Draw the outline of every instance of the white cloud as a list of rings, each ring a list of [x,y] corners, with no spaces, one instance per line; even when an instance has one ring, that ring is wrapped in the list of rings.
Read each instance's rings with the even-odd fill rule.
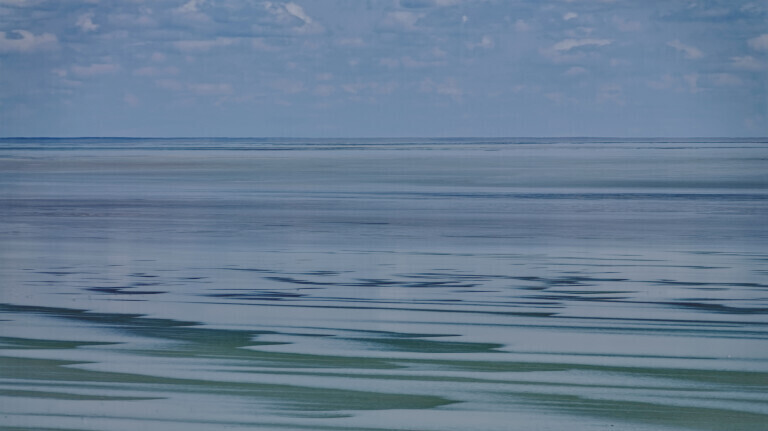
[[[76,25],[81,31],[86,32],[93,31],[97,30],[100,26],[92,22],[94,15],[93,11],[79,16],[76,22]]]
[[[628,66],[632,63],[631,62],[625,59],[615,58],[611,58],[613,59],[610,59],[609,63],[611,67],[621,67]]]
[[[430,78],[427,78],[420,83],[420,92],[433,93],[450,97],[457,101],[462,99],[463,91],[458,85],[455,79],[451,78],[447,78],[440,82],[435,81]]]
[[[187,90],[197,95],[204,95],[208,96],[213,95],[222,95],[231,94],[233,90],[231,85],[227,83],[193,83],[186,86]]]
[[[407,8],[418,8],[441,7],[451,6],[461,2],[461,0],[399,0],[399,6]]]
[[[163,67],[155,67],[149,66],[136,69],[133,71],[133,75],[138,76],[148,76],[152,77],[157,76],[171,75],[175,75],[179,73],[179,69],[173,66]]]
[[[569,38],[578,39],[585,38],[589,38],[595,30],[593,27],[580,26],[575,28],[566,30],[565,35]]]
[[[613,40],[605,39],[600,39],[586,38],[584,39],[566,39],[555,44],[552,48],[556,51],[568,51],[574,48],[585,46],[603,46],[611,44]]]
[[[295,94],[304,91],[304,84],[302,81],[287,79],[280,79],[272,82],[271,86],[276,89],[286,94]]]
[[[138,106],[140,102],[138,98],[134,95],[130,93],[126,93],[124,96],[123,101],[127,104],[132,107],[134,107]]]
[[[597,98],[598,102],[610,102],[621,106],[625,105],[625,103],[622,86],[615,84],[606,84],[602,85],[598,91]]]
[[[206,0],[189,0],[188,2],[177,8],[173,10],[175,12],[183,14],[195,13],[199,12],[199,6],[203,4]]]
[[[210,17],[201,11],[201,6],[205,4],[208,0],[190,0],[179,7],[172,9],[172,13],[187,21],[201,23],[207,23],[212,21]]]
[[[531,25],[525,21],[521,19],[517,19],[514,24],[514,27],[516,31],[521,32],[526,32],[531,30]]]
[[[484,35],[479,42],[475,43],[467,43],[467,47],[470,49],[490,49],[494,47],[494,42],[492,38],[488,35]]]
[[[760,51],[768,51],[768,34],[764,34],[748,40],[748,44],[752,49]]]
[[[690,93],[695,94],[702,90],[698,87],[698,82],[699,76],[696,72],[692,74],[683,75],[683,79],[687,86]]]
[[[287,3],[279,3],[268,1],[264,1],[262,5],[272,18],[276,24],[290,27],[293,32],[299,34],[316,34],[324,31],[323,26],[313,20],[304,10],[300,5],[291,2]],[[301,24],[296,25],[297,22]]]
[[[563,20],[567,21],[578,18],[578,13],[572,12],[568,12],[563,15]]]
[[[574,99],[569,97],[561,92],[549,92],[544,94],[545,98],[553,102],[557,105],[574,104],[578,102]]]
[[[638,31],[642,29],[642,24],[637,21],[631,21],[617,16],[613,16],[611,21],[615,27],[624,32],[629,32]]]
[[[397,88],[398,84],[390,81],[391,82],[359,82],[343,84],[341,87],[346,93],[355,94],[366,92],[376,94],[390,94]]]
[[[313,90],[313,94],[318,95],[316,96],[326,97],[332,95],[335,91],[335,87],[330,85],[319,85]]]
[[[697,48],[692,46],[683,44],[680,40],[675,40],[667,43],[667,45],[683,53],[685,58],[690,59],[697,59],[703,57],[703,52]]]
[[[720,86],[740,86],[744,83],[739,77],[733,74],[727,73],[717,73],[709,75],[709,79],[713,85]]]
[[[151,60],[157,62],[162,62],[166,60],[166,55],[162,53],[158,52],[154,52],[151,56]]]
[[[71,67],[72,72],[76,75],[83,77],[102,75],[114,73],[118,71],[120,67],[116,64],[108,63],[98,63],[85,66],[75,65]]]
[[[759,70],[763,68],[763,64],[761,64],[758,60],[751,56],[737,56],[735,57],[731,57],[732,65],[738,69],[753,70]]]
[[[361,47],[365,46],[365,43],[362,38],[356,37],[354,38],[343,38],[336,40],[336,44],[340,46],[353,47]]]
[[[649,87],[654,89],[661,90],[672,88],[675,84],[675,80],[671,74],[664,74],[659,80],[653,81],[649,81],[648,84]]]
[[[565,73],[564,71],[564,75],[571,76],[582,75],[588,72],[587,71],[584,67],[577,66],[573,66],[575,67],[570,67]]]
[[[37,35],[25,30],[15,30],[8,32],[0,32],[0,52],[27,52],[56,47],[58,40],[54,34],[48,33]]]
[[[400,59],[400,64],[407,68],[418,68],[439,66],[445,64],[443,61],[429,61],[413,59],[413,58],[409,56],[405,56]]]
[[[18,7],[31,6],[39,2],[35,1],[27,0],[0,0],[0,5],[14,6]]]
[[[236,38],[232,38],[218,37],[219,38],[208,40],[184,40],[173,42],[173,46],[178,49],[184,51],[207,51],[213,48],[225,47],[234,44],[237,40]]]
[[[425,14],[406,11],[395,11],[387,14],[382,21],[381,25],[388,28],[407,30],[415,30],[417,21],[422,18]]]
[[[254,38],[251,40],[251,44],[254,49],[262,51],[278,51],[279,47],[269,44],[265,38]]]
[[[387,57],[388,58],[382,58],[379,60],[379,64],[386,67],[391,69],[396,68],[400,65],[400,61],[399,60],[395,58],[391,58]]]
[[[161,79],[155,81],[155,85],[159,87],[164,89],[178,91],[183,90],[184,86],[181,82],[171,79]]]
[[[312,18],[308,16],[305,12],[302,7],[294,3],[288,3],[284,5],[287,12],[292,15],[298,18],[308,25],[312,24],[313,22]]]

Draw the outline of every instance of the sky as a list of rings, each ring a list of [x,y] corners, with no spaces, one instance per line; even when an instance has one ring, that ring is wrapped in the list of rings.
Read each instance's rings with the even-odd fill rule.
[[[587,136],[632,137],[731,137],[768,135],[768,2],[742,0],[303,0],[281,1],[227,0],[0,0],[0,136],[275,137],[514,137]]]

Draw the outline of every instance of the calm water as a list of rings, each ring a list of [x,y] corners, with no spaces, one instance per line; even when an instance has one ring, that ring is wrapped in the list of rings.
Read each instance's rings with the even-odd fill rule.
[[[206,430],[219,429],[376,431],[614,430],[765,430],[768,425],[768,140],[256,140],[0,139],[0,429],[73,430]]]

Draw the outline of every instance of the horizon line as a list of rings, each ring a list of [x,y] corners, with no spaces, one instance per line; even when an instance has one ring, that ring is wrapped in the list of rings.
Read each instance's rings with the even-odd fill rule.
[[[429,136],[353,136],[349,137],[337,136],[322,137],[318,136],[4,136],[0,136],[0,140],[23,139],[297,139],[366,139],[370,140],[377,139],[443,139],[447,140],[454,139],[768,139],[768,135],[764,136],[634,136],[630,137],[612,136],[590,136],[586,135],[570,136],[559,136],[554,136]]]

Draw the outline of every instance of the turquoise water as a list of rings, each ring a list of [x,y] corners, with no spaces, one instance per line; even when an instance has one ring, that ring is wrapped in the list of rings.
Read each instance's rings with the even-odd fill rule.
[[[768,141],[752,139],[627,140],[605,139],[432,140],[108,139],[0,139],[0,429],[71,430],[193,430],[226,429],[291,430],[765,430],[768,417]]]

